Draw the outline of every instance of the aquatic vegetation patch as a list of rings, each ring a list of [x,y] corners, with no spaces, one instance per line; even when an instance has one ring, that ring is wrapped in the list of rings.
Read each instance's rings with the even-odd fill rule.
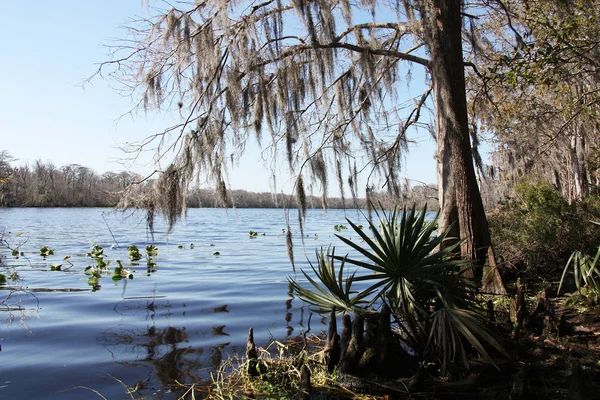
[[[126,278],[133,279],[133,274],[131,270],[125,268],[122,264],[120,260],[116,260],[117,266],[114,270],[113,272],[112,279],[115,281],[122,280],[120,279]]]
[[[338,224],[340,225],[335,225],[334,228],[335,231],[338,232],[344,231],[348,229],[347,226],[346,226],[342,224]]]
[[[132,262],[135,262],[140,260],[143,258],[141,253],[136,245],[132,245],[127,248],[129,253],[129,257]]]
[[[91,245],[90,252],[86,253],[88,257],[95,258],[102,258],[104,255],[104,251],[103,247],[95,243]]]
[[[158,249],[156,246],[152,245],[148,245],[147,247],[146,245],[146,253],[148,257],[158,256]]]
[[[92,291],[100,290],[103,278],[110,277],[115,282],[124,279],[132,279],[137,271],[133,269],[139,261],[145,258],[147,275],[156,272],[158,267],[157,259],[159,252],[158,247],[152,244],[145,246],[143,255],[135,244],[130,245],[125,256],[129,258],[130,266],[123,265],[122,258],[110,260],[105,248],[94,241],[87,251],[77,257],[77,261],[73,263],[71,255],[64,256],[63,262],[55,262],[47,265],[45,270],[57,274],[63,272],[80,273],[86,276],[86,283],[90,286]],[[0,285],[7,285],[9,281],[19,281],[21,277],[14,268],[0,262],[0,266],[4,268],[0,274]],[[12,247],[2,238],[2,247],[8,249],[15,259],[27,256],[17,247]],[[39,248],[39,254],[45,259],[49,256],[55,255],[55,250],[48,245]],[[85,266],[81,270],[81,262],[85,257],[90,261]],[[116,264],[115,269],[111,268],[111,264]],[[110,251],[116,246],[112,245]],[[18,245],[23,245],[26,241]]]
[[[54,249],[50,249],[48,246],[44,246],[40,248],[40,256],[44,257],[44,258],[51,255],[54,255]]]

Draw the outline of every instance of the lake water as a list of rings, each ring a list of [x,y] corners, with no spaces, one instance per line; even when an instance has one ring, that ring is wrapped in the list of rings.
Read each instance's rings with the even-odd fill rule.
[[[0,317],[0,398],[99,399],[95,391],[110,399],[129,398],[122,385],[145,387],[139,393],[152,398],[176,398],[178,393],[168,386],[174,382],[191,383],[207,379],[223,359],[235,353],[244,355],[248,327],[253,327],[257,346],[267,346],[271,337],[280,340],[298,335],[306,329],[310,311],[290,293],[287,277],[294,276],[287,254],[285,234],[286,222],[284,211],[279,209],[190,209],[187,217],[168,235],[163,221],[156,222],[154,238],[147,230],[142,214],[124,215],[105,209],[0,209],[0,233],[11,248],[18,248],[24,255],[16,259],[6,247],[0,248],[3,264],[0,273],[8,275],[15,271],[20,278],[0,287]],[[293,234],[297,276],[300,281],[299,269],[309,269],[307,258],[315,261],[315,249],[332,245],[343,249],[333,226],[346,223],[346,216],[354,222],[365,224],[365,218],[356,210],[308,210],[304,233],[304,248],[298,226],[296,210],[291,210],[289,219]],[[90,285],[84,269],[96,262],[86,255],[94,243],[102,246],[112,272],[118,259],[133,273],[133,279],[112,280],[110,274],[100,277],[99,286]],[[160,253],[152,260],[157,264],[148,269],[145,258],[131,266],[127,247],[133,244],[144,254],[145,245],[154,244]],[[312,316],[310,329],[314,334],[326,328],[322,319]],[[40,255],[41,246],[48,246],[55,253],[45,258]],[[358,237],[349,229],[342,235],[352,238]],[[51,270],[55,264],[63,264],[60,271]],[[250,230],[259,233],[255,238],[250,238]],[[72,267],[63,259],[69,255]]]

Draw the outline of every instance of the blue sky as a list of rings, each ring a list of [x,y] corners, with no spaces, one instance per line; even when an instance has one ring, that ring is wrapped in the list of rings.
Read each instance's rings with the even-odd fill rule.
[[[135,142],[178,122],[178,116],[165,114],[145,114],[142,110],[136,114],[118,119],[133,107],[133,101],[110,89],[110,82],[97,78],[82,88],[81,83],[96,72],[97,64],[108,59],[107,51],[103,44],[108,44],[114,39],[125,35],[123,27],[129,19],[146,13],[139,0],[112,0],[92,1],[70,0],[34,0],[5,2],[2,7],[3,22],[0,26],[2,60],[0,68],[3,83],[0,98],[0,150],[7,150],[18,160],[16,164],[32,163],[37,159],[59,165],[78,164],[92,168],[98,173],[127,170],[144,173],[154,170],[150,154],[133,165],[119,163],[127,156],[117,147],[126,142]],[[269,173],[259,160],[259,150],[252,145],[239,168],[230,171],[231,188],[257,191],[270,191]],[[401,176],[429,183],[435,183],[434,145],[425,132],[412,137],[419,143],[412,148]],[[278,180],[278,190],[289,191],[289,180],[285,172]],[[329,193],[336,194],[336,185],[332,185]]]

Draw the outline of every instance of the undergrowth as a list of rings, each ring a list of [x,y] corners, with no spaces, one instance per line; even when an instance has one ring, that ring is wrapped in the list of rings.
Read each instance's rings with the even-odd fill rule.
[[[274,341],[266,348],[259,349],[259,368],[262,374],[256,377],[248,373],[248,362],[246,358],[234,355],[222,363],[218,370],[211,374],[211,381],[206,384],[181,385],[186,390],[180,399],[204,398],[218,400],[273,399],[287,400],[308,398],[307,388],[302,386],[301,377],[301,370],[304,365],[310,371],[311,395],[323,398],[371,400],[387,399],[387,396],[377,396],[357,393],[341,385],[337,370],[330,374],[323,360],[324,339],[316,335],[311,335],[305,338],[310,350],[300,348],[301,344],[297,341],[291,340],[285,343]]]
[[[526,281],[547,279],[558,280],[566,262],[574,251],[589,252],[596,249],[600,240],[600,227],[589,222],[600,219],[600,198],[593,196],[570,203],[549,183],[533,183],[527,182],[516,185],[514,196],[496,209],[488,213],[494,249],[499,260],[505,267],[503,271],[506,281],[513,282],[519,277]]]

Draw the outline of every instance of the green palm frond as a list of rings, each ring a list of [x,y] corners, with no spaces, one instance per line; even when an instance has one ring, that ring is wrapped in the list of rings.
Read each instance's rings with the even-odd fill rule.
[[[434,313],[427,347],[440,359],[442,374],[446,373],[450,365],[459,360],[468,369],[468,363],[464,340],[468,342],[485,360],[495,365],[485,346],[487,344],[508,358],[508,355],[484,322],[479,314],[471,310],[445,306]]]
[[[385,293],[392,299],[403,302],[412,303],[412,308],[420,309],[421,298],[430,298],[435,295],[434,288],[448,286],[473,286],[472,282],[462,276],[457,272],[469,262],[454,258],[454,252],[461,242],[445,247],[440,246],[446,238],[450,228],[440,235],[434,235],[437,224],[437,213],[431,221],[425,221],[427,209],[417,212],[414,207],[408,211],[404,208],[399,224],[397,210],[388,214],[378,215],[381,219],[380,229],[369,223],[375,239],[370,238],[363,230],[349,220],[347,221],[364,242],[359,244],[342,236],[336,235],[344,243],[364,256],[366,260],[344,257],[346,262],[373,271],[371,275],[355,276],[354,281],[376,281],[370,289]],[[334,256],[341,260],[340,256]]]
[[[598,262],[600,259],[600,247],[599,247],[594,257],[581,251],[573,251],[564,268],[559,285],[558,292],[559,294],[570,265],[572,264],[575,283],[578,290],[580,290],[584,287],[587,287],[597,298],[600,294],[600,271],[598,267]]]
[[[345,261],[342,257],[339,269],[336,273],[335,260],[335,247],[325,253],[322,249],[316,252],[317,260],[317,268],[311,263],[309,263],[317,279],[314,279],[302,269],[301,271],[304,276],[312,286],[314,290],[307,289],[301,286],[294,278],[287,278],[298,297],[315,308],[317,312],[324,314],[329,312],[333,306],[338,312],[349,311],[358,311],[369,304],[368,299],[373,292],[368,290],[359,292],[352,289],[352,285],[356,272],[345,278],[344,269]]]
[[[376,227],[371,221],[365,230],[347,219],[348,224],[358,235],[361,241],[353,241],[342,236],[335,235],[345,244],[358,253],[359,257],[339,256],[332,252],[317,252],[318,268],[311,265],[315,278],[302,271],[309,283],[313,286],[312,290],[307,289],[290,279],[293,288],[300,298],[323,313],[329,312],[333,306],[339,311],[365,312],[370,307],[384,302],[389,306],[402,339],[419,356],[439,359],[443,371],[456,362],[466,363],[468,344],[487,360],[492,361],[486,349],[493,348],[504,354],[502,347],[487,327],[482,313],[472,295],[476,286],[475,282],[465,277],[461,272],[471,261],[459,259],[456,254],[462,241],[457,241],[450,245],[445,243],[451,228],[436,235],[438,213],[431,219],[427,219],[427,209],[417,212],[414,206],[410,209],[375,212],[381,223]],[[344,279],[343,271],[346,264],[352,264],[360,269]],[[366,289],[359,292],[352,289],[353,282],[366,284]],[[334,261],[341,262],[339,270],[335,268]],[[357,273],[361,269],[368,273]]]

